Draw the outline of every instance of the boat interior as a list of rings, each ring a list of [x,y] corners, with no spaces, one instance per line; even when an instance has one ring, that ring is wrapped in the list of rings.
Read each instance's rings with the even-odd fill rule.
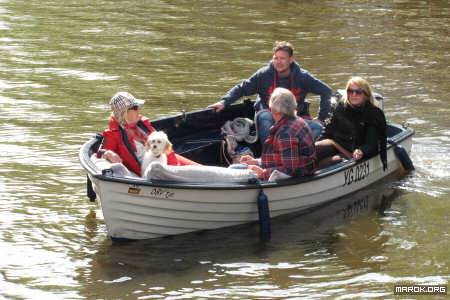
[[[221,159],[221,147],[222,141],[221,128],[227,120],[232,120],[237,117],[243,117],[253,119],[254,112],[253,101],[246,100],[241,103],[232,106],[218,113],[211,109],[183,114],[172,117],[159,119],[152,121],[152,125],[155,129],[165,131],[170,138],[175,152],[200,163],[205,165],[220,166],[224,166]],[[387,130],[387,137],[392,138],[404,130],[401,126],[392,123],[388,123]],[[259,141],[253,144],[246,144],[244,141],[242,146],[249,146],[258,158],[261,152],[261,147]]]
[[[213,109],[189,112],[169,117],[160,118],[152,121],[152,125],[155,129],[164,131],[169,137],[175,152],[204,165],[217,166],[225,166],[221,158],[221,150],[222,140],[221,128],[226,121],[241,117],[253,119],[254,111],[253,102],[250,100],[246,100],[240,103],[232,105],[225,110],[217,112]],[[403,126],[388,122],[387,131],[388,138],[393,145],[399,137],[398,134],[405,130]],[[90,155],[96,152],[101,142],[102,137],[99,133],[96,138],[97,142],[90,145],[89,154]],[[249,146],[257,157],[261,154],[260,142],[252,144],[245,144],[245,146]]]

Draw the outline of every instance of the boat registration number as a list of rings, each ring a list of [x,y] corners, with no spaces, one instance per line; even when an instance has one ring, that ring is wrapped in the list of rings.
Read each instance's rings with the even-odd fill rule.
[[[175,192],[172,192],[172,191],[160,188],[152,188],[149,193],[149,196],[157,198],[168,199],[174,198],[175,194]],[[142,190],[138,187],[136,186],[132,186],[128,188],[128,193],[131,194],[139,195],[141,191]]]
[[[353,167],[345,171],[344,172],[344,186],[352,184],[368,178],[370,171],[369,161],[364,161],[364,162]]]
[[[157,198],[169,199],[174,197],[175,195],[175,193],[169,190],[167,190],[160,188],[153,188],[150,192],[150,196]]]

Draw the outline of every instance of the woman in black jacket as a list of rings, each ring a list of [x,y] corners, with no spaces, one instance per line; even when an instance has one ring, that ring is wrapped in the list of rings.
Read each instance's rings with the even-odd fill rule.
[[[317,167],[321,169],[346,159],[352,158],[356,160],[373,156],[379,153],[385,170],[387,166],[386,157],[386,120],[383,111],[378,108],[378,102],[374,97],[369,83],[364,79],[360,77],[353,77],[347,82],[346,91],[338,105],[330,121],[326,126],[320,140],[315,143],[318,162]]]

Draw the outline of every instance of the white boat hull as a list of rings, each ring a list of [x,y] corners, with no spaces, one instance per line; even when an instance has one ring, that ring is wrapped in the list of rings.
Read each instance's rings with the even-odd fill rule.
[[[261,187],[268,198],[271,217],[303,210],[355,192],[401,169],[402,165],[394,153],[393,146],[387,151],[388,169],[384,171],[379,156],[357,163],[352,161],[330,172],[320,172],[311,179],[292,184],[281,185],[270,183],[260,186],[238,185],[210,185],[206,186],[196,185],[180,185],[172,187],[168,185],[158,185],[139,180],[124,182],[113,180],[106,180],[101,176],[88,172],[88,176],[92,182],[94,190],[100,201],[108,233],[113,238],[140,239],[148,239],[180,234],[196,231],[214,229],[257,221],[258,216],[257,198]],[[412,140],[411,136],[399,142],[409,153],[411,148]]]

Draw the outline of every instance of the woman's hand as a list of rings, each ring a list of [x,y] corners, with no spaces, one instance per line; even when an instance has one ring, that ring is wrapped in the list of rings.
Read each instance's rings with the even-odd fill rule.
[[[255,165],[248,165],[248,169],[251,170],[255,171],[257,174],[258,178],[263,178],[263,169],[262,169],[259,167]]]
[[[362,159],[364,154],[360,149],[356,149],[353,153],[353,158],[354,160],[358,160]]]
[[[114,152],[110,150],[107,150],[103,155],[103,157],[112,163],[122,163],[122,160],[119,155]]]
[[[257,165],[259,164],[258,160],[253,158],[253,157],[249,155],[245,155],[240,158],[240,163],[244,163],[250,165]]]

